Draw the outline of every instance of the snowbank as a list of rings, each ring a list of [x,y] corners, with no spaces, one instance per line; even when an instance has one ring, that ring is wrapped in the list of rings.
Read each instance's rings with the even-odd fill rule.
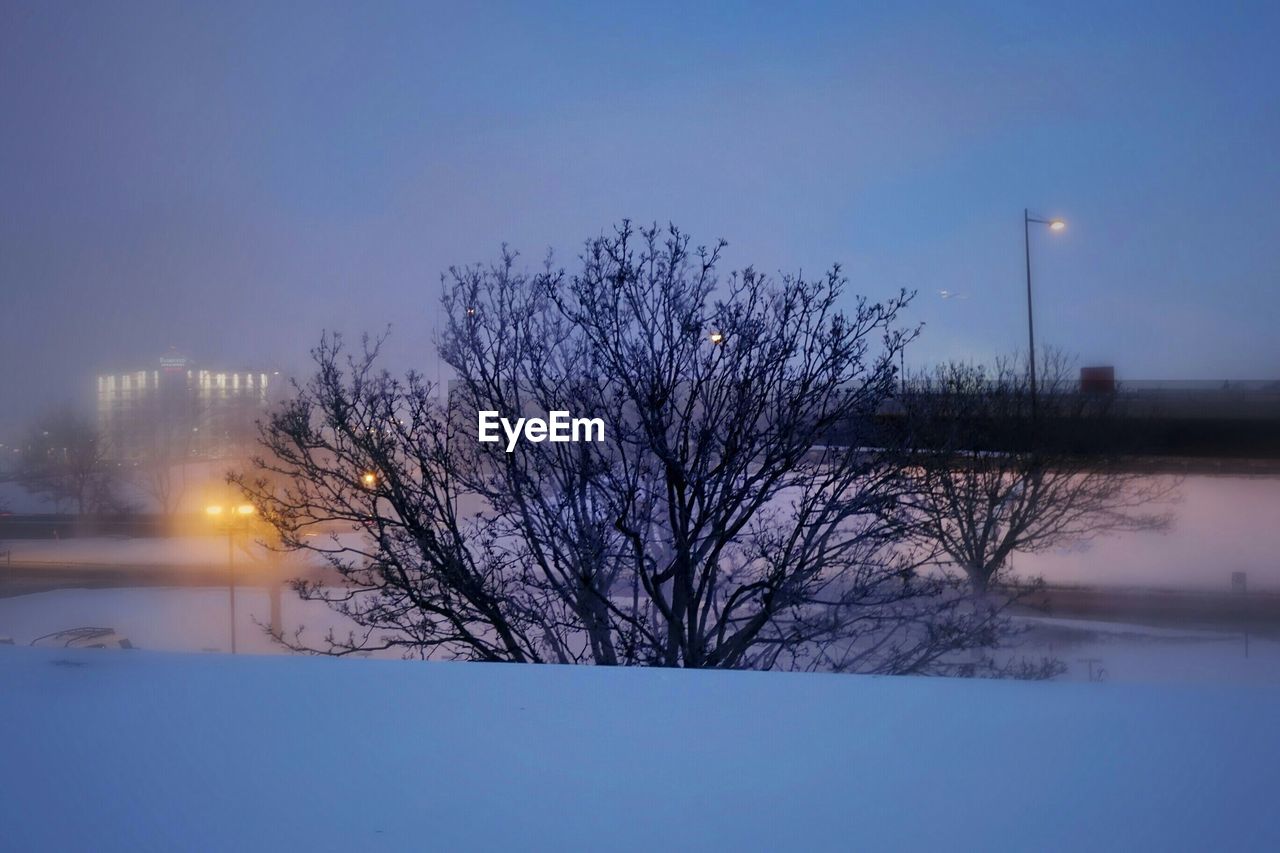
[[[0,729],[6,738],[0,763],[0,846],[15,850],[262,849],[359,850],[452,849],[1140,849],[1280,849],[1280,816],[1273,804],[1280,777],[1280,689],[999,683],[926,679],[483,665],[0,648]]]
[[[1111,622],[1039,617],[1022,619],[1033,631],[1016,639],[1005,653],[1028,658],[1057,657],[1068,667],[1064,679],[1087,680],[1092,670],[1111,682],[1148,682],[1250,684],[1280,686],[1280,641],[1273,637],[1250,637],[1247,647],[1242,634],[1177,628],[1162,628]],[[52,632],[84,626],[110,627],[140,650],[188,652],[228,651],[231,645],[227,588],[151,588],[63,589],[0,599],[0,638],[8,637],[21,646]],[[246,584],[237,586],[237,642],[240,653],[279,654],[287,651],[267,635],[262,626],[271,622],[271,601],[267,589]],[[322,603],[301,601],[292,590],[281,592],[281,625],[289,636],[304,626],[304,641],[318,645],[329,628],[343,635],[356,626]],[[399,658],[398,651],[374,653],[375,657]]]

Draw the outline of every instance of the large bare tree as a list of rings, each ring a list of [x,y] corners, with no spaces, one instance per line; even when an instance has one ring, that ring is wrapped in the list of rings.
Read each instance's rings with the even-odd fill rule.
[[[549,263],[527,273],[507,251],[492,265],[452,269],[444,281],[448,321],[441,352],[458,377],[444,409],[420,377],[396,380],[375,368],[376,344],[344,361],[332,340],[317,349],[318,373],[265,427],[257,474],[237,478],[291,548],[324,552],[343,584],[299,587],[305,596],[327,600],[361,627],[347,636],[329,636],[325,652],[396,646],[414,654],[503,660],[888,672],[971,672],[975,649],[993,646],[1005,623],[995,608],[974,608],[946,572],[922,572],[902,542],[900,458],[873,447],[865,428],[895,384],[894,360],[910,334],[895,327],[905,293],[879,304],[848,294],[838,267],[815,279],[717,272],[723,244],[697,249],[679,230],[635,229],[625,222],[616,232],[588,242],[572,274]],[[477,441],[477,411],[512,418],[561,411],[604,421],[603,442],[524,441],[513,448]]]

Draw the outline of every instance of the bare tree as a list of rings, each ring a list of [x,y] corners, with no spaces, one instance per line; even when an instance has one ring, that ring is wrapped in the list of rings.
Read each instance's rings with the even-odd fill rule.
[[[952,362],[908,384],[900,399],[904,410],[911,482],[907,500],[915,537],[939,550],[943,558],[963,571],[976,592],[983,595],[1000,580],[1013,554],[1036,552],[1110,533],[1160,529],[1170,523],[1166,505],[1176,494],[1176,481],[1151,475],[1105,440],[1111,400],[1110,395],[1081,393],[1069,378],[1067,360],[1057,353],[1045,354],[1036,390],[1038,408],[1032,406],[1033,391],[1024,369],[1004,360],[991,369]]]
[[[333,571],[337,582],[296,581],[294,587],[303,599],[324,601],[357,626],[346,634],[330,631],[319,646],[310,645],[300,634],[278,638],[295,648],[338,655],[395,648],[420,657],[439,655],[487,661],[537,662],[544,659],[534,633],[541,610],[493,552],[482,525],[462,523],[457,512],[458,488],[450,453],[450,420],[435,399],[434,388],[414,373],[401,382],[376,367],[379,343],[366,338],[361,352],[347,357],[340,337],[325,338],[313,354],[319,370],[311,381],[295,387],[295,396],[261,425],[262,454],[254,460],[254,471],[230,477],[258,506],[285,549],[320,554]]]
[[[866,421],[893,386],[895,355],[909,336],[892,326],[908,295],[878,304],[847,296],[838,267],[815,280],[787,276],[775,282],[749,268],[719,281],[716,270],[723,245],[695,249],[679,230],[633,229],[626,223],[613,234],[588,243],[574,276],[547,264],[539,275],[523,275],[508,252],[493,266],[451,270],[445,302],[450,319],[442,353],[457,375],[464,412],[493,410],[514,415],[564,411],[600,417],[608,439],[598,444],[540,442],[509,452],[497,445],[463,442],[473,459],[461,468],[467,487],[485,498],[497,549],[551,600],[567,609],[564,628],[543,634],[556,659],[692,667],[824,668],[898,672],[940,669],[951,651],[991,641],[993,623],[980,623],[949,590],[947,577],[918,575],[908,553],[895,549],[897,469],[848,428]]]
[[[185,486],[185,477],[181,466],[190,461],[193,433],[186,421],[165,417],[158,411],[145,427],[143,457],[138,468],[138,484],[153,501],[161,513],[166,517],[172,515],[182,499]]]
[[[626,222],[615,233],[589,242],[573,275],[547,264],[537,273],[520,272],[510,252],[492,266],[452,269],[444,282],[448,323],[441,352],[458,376],[446,407],[418,375],[399,381],[376,369],[377,341],[349,359],[330,338],[315,352],[319,372],[265,426],[255,473],[234,478],[279,532],[284,547],[322,553],[342,581],[334,585],[298,584],[304,597],[326,600],[359,627],[345,636],[329,635],[317,650],[340,654],[375,648],[477,659],[698,667],[818,669],[873,672],[973,672],[973,650],[993,646],[1006,626],[998,608],[975,608],[948,572],[923,572],[902,543],[901,472],[898,456],[873,449],[864,428],[895,384],[894,359],[910,334],[894,327],[906,293],[880,304],[847,295],[838,267],[816,280],[785,276],[775,281],[750,269],[718,278],[720,248],[695,249],[678,230],[632,229]],[[603,421],[604,441],[526,441],[513,448],[477,441],[477,411],[514,418],[563,411]]]
[[[97,430],[89,420],[70,412],[59,412],[43,419],[31,429],[26,440],[16,478],[28,492],[46,496],[59,505],[70,504],[78,514],[111,507],[114,503],[114,480],[105,460],[105,447]]]

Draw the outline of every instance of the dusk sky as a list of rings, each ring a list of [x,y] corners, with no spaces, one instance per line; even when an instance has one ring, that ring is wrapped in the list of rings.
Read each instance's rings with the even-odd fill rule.
[[[323,328],[356,334],[392,325],[391,366],[435,370],[430,344],[443,269],[494,257],[505,240],[535,266],[551,246],[568,266],[584,240],[622,218],[676,223],[701,240],[728,239],[727,267],[813,273],[841,261],[856,292],[882,297],[904,287],[920,291],[909,318],[927,326],[907,361],[989,357],[1026,347],[1021,210],[1068,219],[1065,233],[1032,233],[1038,340],[1071,351],[1083,363],[1112,363],[1123,378],[1280,378],[1280,212],[1280,5],[1268,4],[840,4],[794,12],[783,6],[626,4],[18,3],[0,0],[0,429],[12,429],[55,404],[89,405],[94,370],[150,366],[171,345],[210,366],[298,369]]]

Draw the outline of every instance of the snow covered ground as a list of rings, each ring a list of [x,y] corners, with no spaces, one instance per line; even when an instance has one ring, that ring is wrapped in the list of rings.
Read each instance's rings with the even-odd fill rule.
[[[1280,642],[1272,637],[1250,637],[1246,651],[1243,634],[1069,619],[1025,618],[1030,629],[1008,653],[1033,658],[1056,657],[1069,666],[1064,680],[1088,680],[1091,674],[1111,682],[1260,684],[1280,686]],[[230,650],[230,632],[227,588],[171,588],[65,589],[0,599],[0,635],[22,645],[55,631],[85,626],[110,627],[140,649],[190,652]],[[262,627],[270,621],[270,599],[262,587],[237,587],[237,643],[241,653],[276,654],[286,651],[267,636]],[[287,589],[281,597],[282,626],[288,635],[305,626],[305,636],[317,643],[330,626],[342,633],[351,626],[321,603],[301,601]],[[380,656],[399,657],[393,651]]]
[[[0,847],[9,850],[339,850],[476,849],[779,850],[1280,850],[1279,690],[1274,688],[986,682],[919,678],[695,672],[35,649],[0,647],[0,727],[5,739],[0,766]]]
[[[1280,686],[1280,641],[1272,637],[1246,636],[1239,633],[1060,618],[1028,618],[1021,621],[1031,628],[1008,653],[1035,658],[1052,656],[1068,666],[1064,680],[1099,680],[1128,683],[1229,684],[1252,684]]]
[[[9,637],[20,645],[56,631],[85,626],[110,627],[138,648],[167,651],[230,651],[230,630],[228,590],[224,588],[158,588],[66,589],[0,599],[0,637]],[[267,591],[259,587],[237,587],[237,645],[240,652],[261,654],[285,652],[262,629],[270,620],[270,603]],[[346,625],[323,603],[301,602],[291,590],[282,591],[283,625],[290,633],[302,624],[321,636],[329,626]]]

